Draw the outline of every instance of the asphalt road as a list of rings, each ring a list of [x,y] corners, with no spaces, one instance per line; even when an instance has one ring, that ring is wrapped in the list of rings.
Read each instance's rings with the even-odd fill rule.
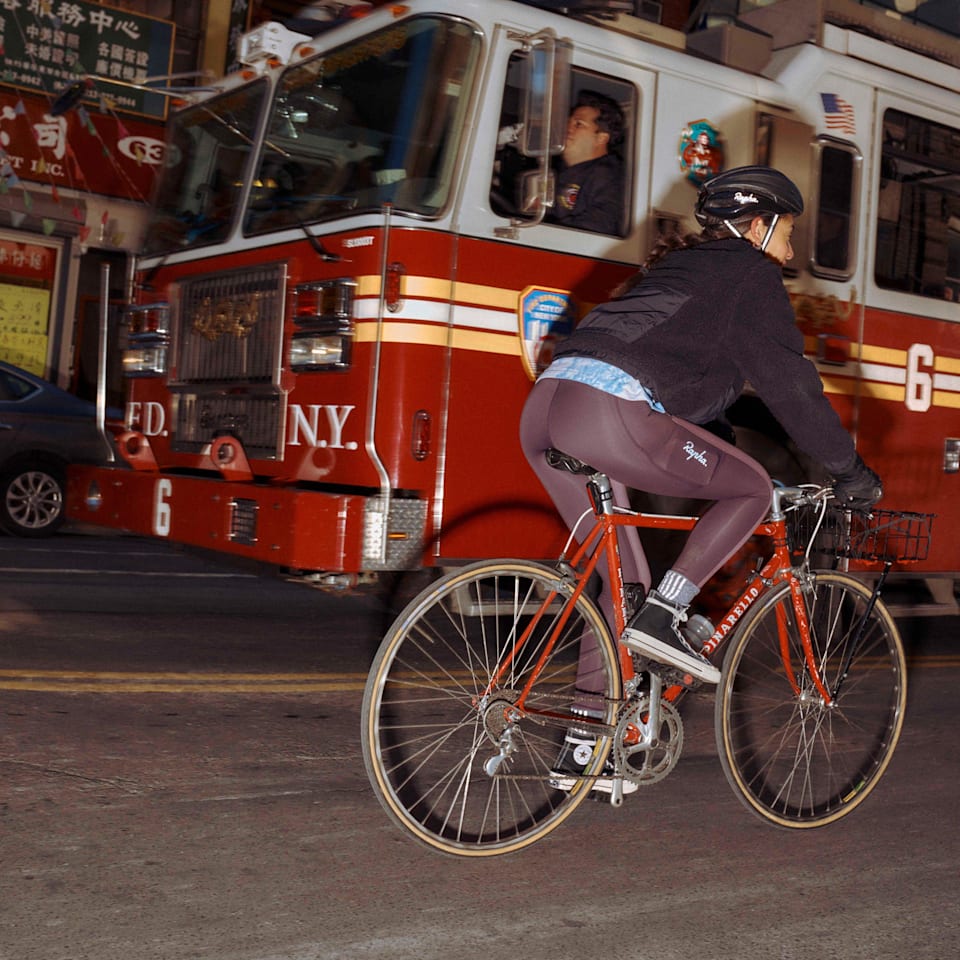
[[[954,732],[960,667],[958,619],[904,622],[912,657],[908,714],[900,746],[882,783],[853,817],[820,831],[781,831],[752,817],[731,793],[716,757],[709,697],[685,700],[685,753],[672,776],[629,797],[620,810],[590,801],[547,840],[517,855],[476,862],[442,856],[415,844],[390,824],[369,789],[359,750],[359,708],[365,672],[391,611],[383,594],[336,597],[138,539],[66,535],[39,544],[0,538],[0,957],[4,960],[400,960],[639,958],[733,960],[950,960],[960,955],[960,917],[956,889],[960,836],[960,748]]]

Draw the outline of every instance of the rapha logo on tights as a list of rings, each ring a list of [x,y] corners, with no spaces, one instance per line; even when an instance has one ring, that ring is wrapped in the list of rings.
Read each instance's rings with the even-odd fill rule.
[[[688,461],[692,459],[696,461],[705,467],[709,466],[705,451],[697,451],[691,441],[687,441],[684,445],[683,449],[687,456]]]

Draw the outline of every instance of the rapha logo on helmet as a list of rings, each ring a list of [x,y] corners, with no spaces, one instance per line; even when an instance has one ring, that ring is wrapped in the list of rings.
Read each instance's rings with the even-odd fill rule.
[[[760,202],[754,194],[744,194],[739,191],[737,191],[734,198],[738,202],[744,204],[752,203],[755,204]]]

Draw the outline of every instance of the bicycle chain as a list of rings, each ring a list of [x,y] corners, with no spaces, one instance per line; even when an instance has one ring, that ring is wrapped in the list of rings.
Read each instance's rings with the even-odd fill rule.
[[[644,761],[643,767],[640,771],[631,765],[631,757],[627,755],[625,744],[629,726],[633,725],[637,715],[648,708],[649,697],[644,695],[635,695],[624,701],[617,711],[615,722],[609,725],[597,724],[592,727],[599,736],[609,736],[613,741],[609,757],[614,766],[614,778],[619,777],[639,785],[648,785],[662,780],[673,770],[679,758],[683,741],[683,728],[682,721],[675,707],[668,701],[661,701],[661,724],[668,726],[669,738],[640,753]],[[514,774],[497,771],[497,779],[524,781],[542,781],[550,776],[531,774]],[[592,781],[610,778],[610,772],[601,771],[595,774],[582,776],[577,778]],[[663,757],[653,766],[648,762],[654,754]],[[488,728],[488,736],[492,731]]]

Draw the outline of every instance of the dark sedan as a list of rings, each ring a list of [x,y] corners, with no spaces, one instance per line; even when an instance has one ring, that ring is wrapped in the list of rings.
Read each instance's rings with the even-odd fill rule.
[[[72,462],[104,462],[111,451],[97,430],[95,405],[19,368],[0,361],[0,528],[15,535],[30,537],[50,536],[64,521],[64,495],[67,465]],[[116,428],[121,413],[112,409],[108,411],[109,425]]]

